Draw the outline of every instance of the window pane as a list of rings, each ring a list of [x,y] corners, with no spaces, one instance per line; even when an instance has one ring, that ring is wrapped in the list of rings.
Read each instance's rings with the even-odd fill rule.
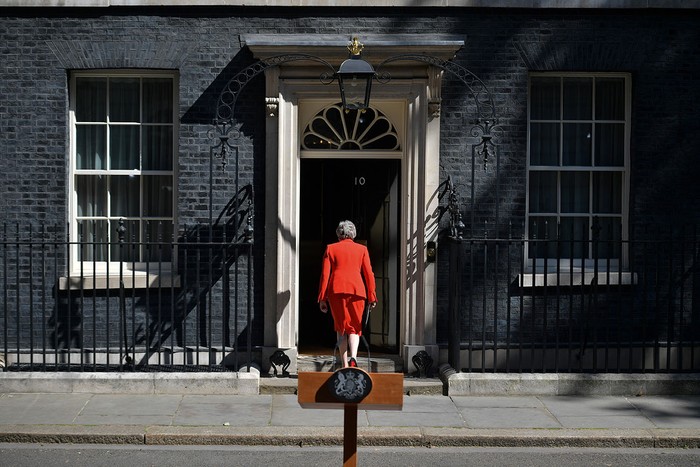
[[[602,172],[593,174],[593,208],[595,213],[604,213],[621,214],[622,210],[622,174],[615,172]]]
[[[356,134],[362,134],[369,130],[369,134],[363,139],[367,140],[375,138],[381,134],[391,131],[391,125],[387,119],[383,118],[378,118],[377,112],[373,109],[369,108],[364,111],[353,110],[345,113],[344,117],[346,122],[353,126],[357,125],[358,130]]]
[[[595,160],[596,166],[607,166],[622,167],[624,164],[624,124],[607,123],[605,124],[596,124],[596,141]]]
[[[76,169],[105,169],[106,139],[106,126],[102,125],[78,125],[76,128]]]
[[[110,128],[110,169],[119,169],[130,170],[139,169],[139,126],[116,126],[112,125]]]
[[[558,120],[560,117],[560,79],[548,77],[534,77],[531,79],[530,100],[530,118],[534,120]]]
[[[157,222],[144,222],[144,238],[149,239],[152,243],[145,249],[144,256],[144,261],[153,262],[170,262],[172,258],[173,227],[172,223],[156,221]]]
[[[80,217],[106,216],[107,189],[105,177],[101,176],[79,175],[76,178],[76,187],[78,207],[77,215]]]
[[[590,166],[592,159],[591,155],[592,145],[592,128],[591,124],[583,123],[578,124],[563,124],[563,166]]]
[[[530,165],[559,166],[559,124],[553,123],[532,123],[530,134]]]
[[[560,234],[561,241],[560,252],[562,258],[577,259],[587,259],[589,256],[588,250],[589,230],[589,223],[588,218],[578,217],[564,217],[561,219]]]
[[[563,172],[561,175],[561,213],[589,213],[589,172]]]
[[[557,224],[556,217],[541,217],[531,217],[529,226],[528,235],[529,241],[528,255],[530,259],[537,258],[556,257],[557,237]]]
[[[173,197],[172,176],[144,176],[144,216],[153,217],[172,217],[172,203]]]
[[[372,126],[361,133],[358,126],[358,131],[363,141],[363,147],[366,149],[384,149],[391,150],[396,149],[399,147],[397,139],[392,132],[392,124],[385,118],[379,118],[371,122]]]
[[[100,221],[86,220],[78,222],[78,229],[79,241],[82,243],[79,250],[79,261],[107,261],[108,224],[107,221]]]
[[[622,248],[622,229],[621,218],[594,218],[594,227],[598,232],[597,236],[594,235],[593,238],[599,240],[593,243],[593,258],[604,259],[620,259]]]
[[[334,131],[324,119],[320,118],[315,118],[310,124],[308,128],[310,132],[304,136],[304,147],[311,149],[336,149],[339,144],[339,138],[335,135]]]
[[[534,171],[530,173],[529,200],[530,213],[549,213],[557,211],[557,173],[553,172],[536,172]]]
[[[119,227],[119,221],[112,221],[112,227],[113,231],[111,249],[111,260],[129,262],[140,261],[140,240],[138,236],[140,229],[140,222],[131,220],[123,222],[125,230],[123,237],[124,241],[120,243],[117,231]],[[112,273],[119,274],[119,268]],[[131,274],[128,272],[122,271],[123,274]]]
[[[142,128],[143,142],[142,150],[143,152],[143,170],[172,170],[172,142],[173,130],[171,126],[145,126]]]
[[[334,106],[328,108],[324,113],[324,115],[328,121],[330,125],[327,130],[322,130],[326,132],[321,132],[321,134],[328,136],[333,134],[333,128],[342,128],[347,125],[346,120],[344,113],[340,110],[341,102],[337,102]],[[357,113],[357,110],[349,110],[348,115],[353,112]],[[318,120],[324,121],[325,120],[319,119],[313,121],[317,124]]]
[[[172,79],[154,78],[143,80],[143,121],[149,123],[173,123],[173,84]]]
[[[110,202],[111,216],[116,217],[139,217],[139,211],[140,196],[139,189],[139,176],[111,176],[110,181]]]
[[[106,114],[107,82],[106,78],[76,78],[75,118],[77,122],[106,122]]]
[[[110,109],[110,121],[115,122],[138,122],[140,110],[139,105],[140,99],[139,82],[139,78],[112,78],[110,81],[110,99],[109,103]]]
[[[564,120],[590,120],[592,117],[592,79],[588,78],[565,78],[563,81],[563,104]]]
[[[625,106],[624,101],[625,97],[624,84],[623,78],[596,78],[596,119],[601,120],[624,120],[625,116]]]

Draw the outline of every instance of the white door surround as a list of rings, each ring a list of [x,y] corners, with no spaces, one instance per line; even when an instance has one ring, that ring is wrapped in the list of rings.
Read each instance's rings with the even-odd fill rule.
[[[411,359],[419,350],[425,350],[438,362],[439,354],[436,342],[436,263],[426,262],[426,242],[437,241],[440,131],[439,106],[442,70],[423,63],[403,62],[392,64],[390,81],[373,85],[370,105],[388,114],[402,136],[401,175],[402,198],[400,215],[399,276],[400,349],[406,372],[415,372]],[[340,101],[337,84],[323,85],[317,77],[325,70],[310,61],[295,61],[266,70],[266,162],[264,308],[264,342],[262,371],[270,371],[267,357],[280,348],[292,359],[291,371],[296,371],[299,316],[298,304],[299,262],[299,194],[301,150],[300,137],[313,108]],[[264,59],[274,55],[302,52],[321,57],[335,66],[347,57],[346,45],[350,38],[280,36],[245,36],[244,40],[256,57]],[[429,38],[393,36],[374,36],[374,39],[359,37],[367,52],[362,58],[375,65],[384,58],[401,53],[425,53],[447,61],[464,43],[453,38]]]

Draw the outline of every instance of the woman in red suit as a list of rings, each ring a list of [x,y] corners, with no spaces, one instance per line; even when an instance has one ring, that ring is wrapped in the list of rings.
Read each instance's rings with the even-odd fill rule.
[[[336,231],[338,242],[328,245],[323,257],[322,268],[318,297],[319,309],[326,314],[330,306],[338,341],[338,346],[344,366],[357,366],[357,352],[362,331],[362,316],[366,300],[372,309],[377,303],[375,280],[372,270],[368,251],[365,246],[354,242],[356,228],[352,221],[340,221]],[[348,361],[348,349],[351,355]]]

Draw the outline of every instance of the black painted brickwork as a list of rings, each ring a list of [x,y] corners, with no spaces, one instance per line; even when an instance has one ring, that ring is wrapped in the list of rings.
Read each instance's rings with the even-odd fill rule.
[[[147,9],[2,9],[0,16],[0,221],[63,224],[67,221],[67,79],[71,69],[102,68],[159,68],[179,70],[180,82],[179,200],[177,213],[181,231],[209,220],[209,125],[220,86],[253,60],[249,52],[240,48],[239,35],[252,33],[341,34],[457,34],[467,40],[455,61],[477,74],[493,92],[503,130],[499,140],[498,178],[495,161],[478,171],[472,188],[467,125],[473,114],[461,83],[446,75],[443,92],[441,167],[442,179],[451,174],[460,191],[464,217],[481,226],[499,216],[502,225],[486,227],[489,235],[504,234],[511,220],[518,237],[525,210],[526,90],[528,72],[545,70],[630,72],[633,85],[631,223],[697,222],[700,208],[700,165],[695,161],[700,151],[697,104],[700,100],[700,16],[697,11],[630,10],[578,11],[574,10],[402,9],[304,9],[196,8]],[[252,84],[239,104],[242,138],[240,142],[241,184],[253,182],[256,199],[256,253],[255,276],[256,314],[261,315],[264,191],[273,187],[264,186],[264,117],[262,83]],[[214,217],[229,201],[234,166],[230,162],[225,171],[215,170],[212,188]],[[439,270],[440,341],[445,340],[446,266]]]

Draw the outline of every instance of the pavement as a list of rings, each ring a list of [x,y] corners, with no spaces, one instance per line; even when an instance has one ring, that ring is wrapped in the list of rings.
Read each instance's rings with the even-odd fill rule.
[[[430,390],[431,383],[413,384],[407,378],[402,410],[358,410],[358,445],[363,446],[403,446],[584,447],[700,448],[700,394],[672,395],[443,395],[442,391]],[[257,394],[199,394],[189,391],[161,393],[95,392],[0,392],[0,442],[137,444],[158,445],[255,445],[342,446],[344,411],[340,409],[301,408],[290,385],[285,390],[263,382]]]

